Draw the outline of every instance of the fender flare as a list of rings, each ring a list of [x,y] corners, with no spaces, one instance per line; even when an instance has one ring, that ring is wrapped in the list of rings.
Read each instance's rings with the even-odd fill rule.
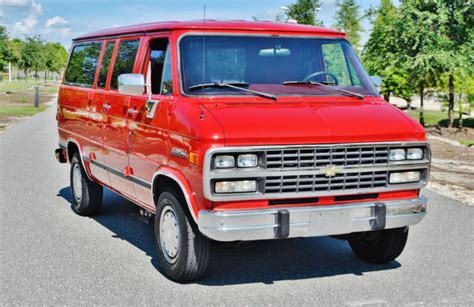
[[[178,184],[185,198],[186,203],[190,213],[197,225],[198,222],[197,202],[191,187],[190,185],[182,173],[174,169],[166,167],[160,167],[154,175],[151,183],[152,185],[150,190],[152,199],[155,199],[154,191],[155,189],[155,182],[158,176],[164,176],[169,178]]]
[[[89,167],[85,165],[84,157],[82,152],[82,148],[80,144],[76,139],[72,138],[68,138],[66,142],[66,153],[68,150],[68,148],[71,143],[75,144],[78,149],[81,163],[89,180],[93,181],[91,176]],[[72,158],[68,156],[69,163]]]

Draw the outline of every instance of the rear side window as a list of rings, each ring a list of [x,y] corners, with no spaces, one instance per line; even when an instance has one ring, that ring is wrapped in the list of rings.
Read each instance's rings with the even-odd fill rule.
[[[102,43],[92,43],[88,44],[82,44],[74,47],[72,51],[65,77],[65,82],[71,84],[88,86],[92,86],[94,82],[98,61],[98,60],[102,46]]]
[[[111,89],[118,89],[118,76],[122,74],[132,73],[139,44],[139,40],[134,40],[122,41],[118,50],[114,66],[111,82]]]
[[[108,42],[106,46],[102,61],[99,75],[98,80],[98,84],[96,85],[100,88],[104,88],[106,85],[107,77],[111,60],[115,45],[115,42]]]

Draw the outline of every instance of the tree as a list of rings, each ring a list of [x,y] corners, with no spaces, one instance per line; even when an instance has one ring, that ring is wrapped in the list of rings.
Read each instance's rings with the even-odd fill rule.
[[[373,29],[362,53],[364,64],[370,74],[381,76],[383,81],[381,90],[385,100],[389,101],[391,93],[407,101],[407,108],[410,109],[411,101],[414,91],[414,86],[409,80],[408,74],[403,67],[398,65],[396,60],[399,55],[400,50],[397,39],[397,33],[395,30],[395,24],[398,12],[396,8],[390,0],[382,0],[380,4],[377,8],[371,10],[368,15],[372,18]]]
[[[360,25],[361,16],[359,12],[359,7],[354,0],[339,0],[335,3],[338,9],[335,16],[335,23],[334,27],[340,31],[346,32],[349,40],[356,49],[359,50],[361,37],[360,32],[363,30],[361,24]]]
[[[446,43],[443,26],[446,19],[446,11],[439,1],[430,1],[406,0],[401,3],[397,16],[394,20],[394,36],[391,38],[396,38],[397,46],[395,64],[406,72],[408,77],[408,82],[414,85],[420,96],[420,123],[424,126],[424,100],[425,92],[428,87],[436,84],[443,72],[447,60],[444,53],[443,48]]]
[[[10,52],[8,44],[8,35],[5,27],[1,25],[0,26],[0,72],[3,72],[10,56]]]
[[[44,46],[43,42],[39,36],[33,37],[27,37],[26,41],[23,44],[21,50],[21,66],[25,73],[25,77],[27,76],[28,70],[33,69],[35,72],[35,77],[38,78],[38,72],[46,68],[46,58],[44,50]]]
[[[45,60],[45,72],[44,77],[46,81],[48,71],[51,72],[58,72],[65,66],[67,59],[68,54],[64,47],[59,43],[53,43],[49,42],[44,46]]]
[[[14,75],[15,68],[16,66],[16,78],[18,78],[18,68],[21,67],[21,62],[22,60],[21,55],[21,51],[23,43],[24,42],[20,39],[16,38],[9,41],[10,59],[12,66],[13,64],[12,70],[13,78],[15,78],[15,73]]]
[[[288,5],[289,10],[288,10],[287,14],[289,18],[297,20],[299,24],[304,24],[321,26],[323,25],[322,21],[318,21],[316,17],[317,13],[321,7],[320,0],[297,0],[297,2],[293,4]]]
[[[448,126],[452,128],[454,119],[453,114],[455,103],[456,76],[465,75],[472,77],[474,62],[474,6],[470,0],[442,0],[439,5],[444,11],[446,16],[443,20],[443,27],[445,39],[443,49],[445,53],[445,71],[448,75],[448,116],[449,122]]]

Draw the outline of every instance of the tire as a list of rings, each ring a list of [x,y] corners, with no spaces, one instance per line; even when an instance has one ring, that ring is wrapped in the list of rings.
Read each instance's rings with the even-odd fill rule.
[[[72,210],[76,213],[82,216],[86,216],[95,214],[99,212],[102,206],[103,187],[89,179],[82,166],[79,154],[77,153],[71,158],[70,182],[72,197]]]
[[[210,246],[209,240],[202,235],[197,228],[188,211],[184,208],[185,202],[177,192],[173,191],[165,191],[159,197],[156,210],[154,227],[156,248],[158,260],[161,268],[165,276],[174,281],[181,282],[191,281],[202,277],[206,272],[209,260]]]
[[[389,229],[378,231],[363,232],[360,236],[354,236],[348,240],[352,250],[358,258],[367,262],[374,263],[387,263],[397,258],[402,252],[406,244],[408,236],[408,227],[401,228]]]

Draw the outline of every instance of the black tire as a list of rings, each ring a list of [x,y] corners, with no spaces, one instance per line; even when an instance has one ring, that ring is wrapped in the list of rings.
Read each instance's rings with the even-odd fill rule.
[[[75,153],[71,160],[70,177],[70,182],[72,197],[72,210],[76,213],[82,216],[86,216],[96,214],[100,211],[102,205],[103,187],[89,179],[82,166],[79,154]],[[76,179],[79,182],[75,182]]]
[[[358,236],[354,236],[349,239],[349,243],[356,256],[362,260],[372,263],[387,263],[397,258],[402,252],[406,244],[408,236],[408,227],[401,228],[389,229],[384,230],[367,232],[363,233]]]
[[[206,273],[209,261],[210,245],[209,240],[201,234],[189,213],[185,208],[186,203],[182,198],[180,194],[174,191],[165,191],[159,197],[156,210],[154,227],[157,256],[162,270],[165,275],[172,280],[179,282],[185,282],[194,280],[200,278]],[[170,239],[176,237],[176,240]],[[174,223],[175,227],[171,227]],[[171,251],[167,251],[168,247]]]

